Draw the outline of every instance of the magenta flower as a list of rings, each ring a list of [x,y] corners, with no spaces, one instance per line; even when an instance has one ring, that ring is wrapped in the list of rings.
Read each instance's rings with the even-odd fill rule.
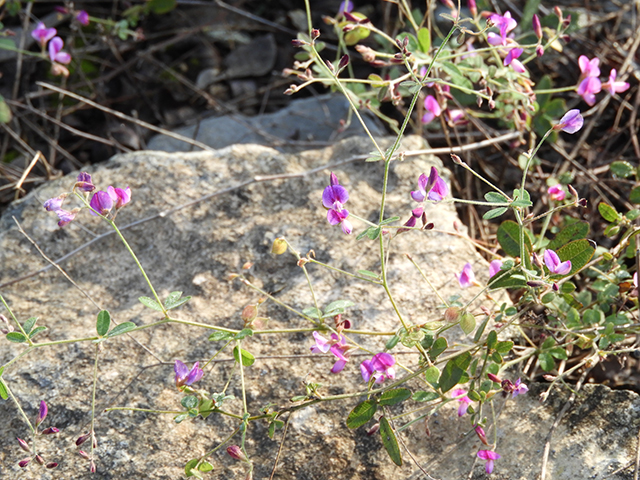
[[[411,228],[415,227],[418,219],[422,217],[424,210],[425,209],[421,206],[412,210],[411,216],[403,226],[408,228],[402,228],[398,229],[398,233],[404,232]]]
[[[116,188],[109,186],[107,192],[111,199],[115,202],[116,211],[126,205],[130,201],[131,197],[131,191],[129,187],[126,187],[126,189]]]
[[[518,395],[526,394],[529,390],[526,384],[522,383],[520,378],[516,380],[515,384],[513,384],[512,397],[513,398],[514,398]]]
[[[494,26],[498,27],[500,31],[500,35],[490,32],[487,36],[487,42],[494,46],[507,44],[507,34],[517,26],[516,20],[512,18],[510,12],[508,11],[502,16],[495,14],[490,15],[489,18]]]
[[[385,352],[381,352],[373,356],[371,360],[366,360],[361,363],[360,368],[362,377],[365,382],[369,382],[372,377],[375,381],[375,383],[381,383],[387,379],[391,379],[395,378],[395,370],[393,367],[396,362],[395,358],[390,354]]]
[[[31,32],[32,37],[41,45],[41,48],[44,48],[48,41],[55,37],[58,31],[54,28],[47,28],[43,22],[39,22],[36,27],[36,29]]]
[[[541,24],[539,18],[537,14],[534,14],[532,18],[532,28],[534,32],[539,40],[542,40],[543,36],[543,34]]]
[[[56,209],[55,212],[59,218],[58,226],[63,227],[68,224],[75,219],[79,211],[76,209],[69,211],[62,209]]]
[[[486,434],[484,430],[480,425],[476,425],[474,429],[478,437],[483,444],[488,445],[488,440],[487,442]]]
[[[64,45],[63,40],[59,37],[54,37],[49,43],[48,49],[49,51],[49,56],[51,61],[63,64],[69,64],[71,60],[71,56],[66,52],[61,51]]]
[[[104,216],[108,214],[113,207],[113,200],[110,195],[106,192],[102,191],[97,191],[93,196],[90,202],[90,206],[92,209],[90,213],[95,216],[99,214]]]
[[[463,268],[462,272],[455,274],[459,282],[461,288],[467,288],[473,286],[475,283],[475,275],[472,269],[472,265],[470,263],[466,263]]]
[[[85,172],[81,172],[77,177],[77,182],[74,187],[85,192],[90,193],[95,190],[95,186],[92,182],[91,175]]]
[[[465,120],[465,114],[463,110],[459,109],[447,109],[445,112],[445,116],[450,126],[454,126],[459,124],[468,123]]]
[[[579,65],[581,72],[581,78],[592,77],[597,77],[600,75],[599,62],[599,58],[594,58],[590,60],[585,55],[581,55],[578,60]]]
[[[491,261],[489,267],[489,276],[492,277],[498,273],[501,269],[503,261],[495,259],[497,260],[495,260]]]
[[[195,362],[191,370],[182,362],[176,359],[174,366],[176,387],[180,387],[184,385],[191,385],[196,382],[202,379],[203,375],[203,370],[199,368],[199,362]]]
[[[37,418],[36,421],[36,426],[39,426],[46,417],[48,413],[48,408],[45,401],[41,401],[39,409],[39,413]]]
[[[560,259],[555,251],[548,249],[544,253],[544,260],[545,264],[549,270],[551,274],[566,275],[571,269],[571,262],[568,260],[564,262],[561,262]]]
[[[48,200],[43,204],[44,208],[48,211],[54,211],[54,212],[62,207],[63,202],[67,195],[63,194],[59,196]]]
[[[458,388],[453,390],[451,394],[453,398],[457,398],[460,404],[458,408],[458,416],[460,417],[464,415],[467,411],[468,407],[471,403],[471,401],[466,394],[468,394],[466,390]]]
[[[417,202],[422,202],[427,199],[437,202],[441,200],[448,195],[449,191],[448,187],[445,181],[440,177],[436,168],[432,166],[429,177],[424,174],[420,174],[418,182],[418,190],[411,192],[411,197]]]
[[[477,454],[478,458],[486,461],[485,468],[487,474],[492,473],[494,466],[494,461],[502,457],[498,454],[490,450],[479,450]]]
[[[332,171],[330,178],[330,185],[325,188],[322,195],[322,202],[324,207],[328,209],[327,216],[328,222],[332,225],[336,225],[340,224],[344,233],[348,234],[352,233],[352,225],[347,219],[349,215],[348,210],[344,209],[343,205],[348,201],[349,197],[347,190],[339,184],[337,177]]]
[[[548,188],[547,194],[548,193],[551,200],[557,201],[561,201],[565,199],[566,197],[566,193],[562,187],[562,186],[558,184],[559,185],[554,185]]]
[[[83,10],[81,10],[76,13],[76,20],[80,23],[85,26],[88,26],[90,22],[89,16],[87,12]]]
[[[511,65],[514,71],[519,73],[523,73],[527,70],[522,63],[518,59],[523,53],[523,48],[512,48],[508,53],[503,63],[505,67],[506,66]]]
[[[571,134],[575,133],[581,129],[583,125],[584,120],[578,109],[572,109],[567,112],[561,119],[559,123],[553,127],[554,129],[558,130],[558,129]]]
[[[601,91],[602,85],[601,81],[596,77],[589,76],[583,79],[580,83],[577,90],[578,94],[583,97],[584,101],[590,106],[594,105],[596,100],[594,95]]]
[[[424,102],[425,111],[426,111],[422,118],[422,123],[427,124],[429,123],[441,114],[441,108],[436,98],[431,95],[427,95]]]
[[[317,343],[310,348],[312,353],[326,353],[329,351],[338,359],[335,363],[331,370],[331,373],[338,373],[342,371],[348,360],[346,354],[350,348],[347,344],[344,336],[333,333],[331,336],[331,340],[328,340],[321,335],[317,331],[313,331],[313,335]]]
[[[623,92],[627,90],[630,86],[628,82],[616,82],[617,73],[617,69],[611,69],[609,77],[609,81],[602,85],[602,88],[607,89],[613,95],[618,92]]]

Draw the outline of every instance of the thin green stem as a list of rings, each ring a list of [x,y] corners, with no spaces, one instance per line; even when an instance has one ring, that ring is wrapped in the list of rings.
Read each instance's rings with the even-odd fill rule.
[[[91,425],[90,429],[91,443],[90,457],[93,462],[94,456],[95,434],[94,426],[95,424],[95,407],[97,384],[97,375],[100,345],[96,345],[95,358],[94,364],[93,379],[92,393],[91,414]]]
[[[20,331],[24,336],[29,346],[33,346],[33,343],[27,334],[18,320],[15,316],[2,295],[0,295],[0,300],[15,323]]]
[[[328,264],[323,263],[311,258],[307,259],[312,263],[322,266],[326,268],[343,274],[361,280],[378,285],[382,283],[372,278],[360,276],[332,266]]]
[[[32,425],[27,416],[23,410],[21,406],[15,397],[13,393],[8,384],[8,383],[4,382],[4,385],[7,392],[18,409],[22,416],[25,421],[34,435],[35,435],[36,431],[36,428]]]

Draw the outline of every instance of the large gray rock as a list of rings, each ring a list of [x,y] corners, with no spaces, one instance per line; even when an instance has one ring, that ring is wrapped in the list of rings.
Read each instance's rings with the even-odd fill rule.
[[[298,311],[313,304],[305,278],[292,255],[271,256],[272,240],[282,234],[303,254],[313,249],[318,260],[351,272],[361,269],[378,271],[377,243],[344,235],[339,227],[329,227],[320,199],[331,169],[350,191],[349,210],[364,218],[375,219],[380,196],[382,164],[361,161],[330,166],[371,150],[367,140],[353,138],[326,149],[286,156],[266,147],[244,145],[211,152],[180,154],[141,152],[119,156],[91,171],[98,186],[131,186],[134,200],[116,218],[127,238],[162,298],[176,289],[195,298],[174,313],[179,320],[242,329],[241,310],[264,296],[227,277],[230,272],[242,273],[246,261],[254,264],[245,274],[250,281]],[[103,410],[115,406],[174,411],[181,409],[173,378],[173,360],[207,361],[224,345],[208,341],[209,330],[186,324],[164,324],[105,342],[99,356],[96,427],[98,479],[142,478],[175,480],[182,477],[185,462],[214,448],[237,427],[237,421],[220,415],[174,424],[171,414]],[[0,219],[0,290],[20,320],[36,315],[49,330],[39,338],[41,342],[93,337],[98,308],[108,308],[117,322],[131,321],[145,326],[162,318],[136,300],[150,294],[131,258],[114,235],[101,237],[60,263],[72,279],[97,303],[97,307],[55,269],[5,285],[48,265],[16,227],[13,216],[51,259],[60,258],[109,231],[106,224],[85,213],[62,230],[53,215],[44,211],[41,202],[69,189],[75,178],[68,176],[36,190],[10,208]],[[75,439],[89,429],[95,344],[86,341],[39,348],[7,367],[2,376],[31,419],[41,398],[49,402],[47,423],[61,428],[59,435],[39,439],[38,447],[47,461],[61,462],[54,472],[31,466],[23,473],[16,464],[24,456],[14,437],[29,439],[28,430],[12,401],[1,401],[0,478],[49,479],[90,478],[87,463],[76,454]],[[366,437],[365,428],[347,430],[344,418],[362,397],[315,405],[292,414],[274,479],[358,479],[425,478],[403,449],[404,465],[398,468],[388,460],[378,436]],[[300,333],[255,335],[242,343],[258,360],[244,369],[248,408],[254,414],[271,401],[276,409],[290,406],[289,398],[304,393],[303,381],[322,383],[321,396],[357,392],[365,388],[357,366],[366,356],[354,356],[340,375],[331,375],[332,356],[308,355],[312,340],[309,323],[270,300],[260,308],[271,329],[309,329]],[[426,210],[437,231],[404,233],[393,240],[388,273],[399,309],[409,323],[421,324],[442,319],[441,303],[404,255],[410,253],[445,299],[456,293],[470,300],[479,289],[460,290],[454,275],[468,261],[474,263],[479,281],[486,281],[486,266],[464,239],[454,233],[455,211],[450,204],[437,204]],[[640,415],[637,395],[597,387],[587,388],[554,435],[549,468],[554,479],[598,478],[635,457],[635,433]],[[543,387],[533,385],[530,395],[498,403],[498,451],[504,456],[496,464],[496,476],[503,479],[534,479],[539,471],[545,437],[567,395],[553,392],[545,405],[536,400]],[[475,456],[479,444],[466,418],[457,418],[454,405],[446,404],[431,417],[428,437],[422,421],[399,435],[422,467],[437,479],[484,478],[484,469]],[[316,296],[321,306],[340,298],[357,303],[347,314],[355,329],[391,333],[400,326],[382,288],[309,265]],[[409,196],[419,174],[440,161],[418,156],[392,166],[386,212],[407,219],[412,205]],[[219,393],[229,381],[228,391],[237,398],[224,405],[228,411],[242,414],[240,379],[227,349],[207,369],[199,388]],[[282,438],[282,430],[270,441],[264,423],[253,422],[247,435],[247,449],[255,465],[254,479],[269,479]],[[209,457],[215,468],[209,479],[244,478],[244,468],[221,450]],[[351,339],[374,352],[381,350],[387,337],[351,334]],[[2,365],[24,351],[24,346],[3,341],[0,356]],[[402,364],[415,370],[418,358],[400,345],[394,351]],[[450,343],[469,343],[457,326],[451,330]],[[423,148],[422,141],[411,136],[402,149]],[[406,385],[415,391],[426,387],[415,379]],[[292,176],[253,183],[267,175]],[[423,405],[405,401],[407,411]],[[399,407],[391,407],[392,415],[404,411]]]

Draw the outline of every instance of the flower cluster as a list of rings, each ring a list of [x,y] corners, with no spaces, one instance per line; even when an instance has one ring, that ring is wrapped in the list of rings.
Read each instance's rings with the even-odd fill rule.
[[[593,106],[596,101],[595,95],[604,88],[614,95],[618,92],[625,92],[629,87],[629,83],[616,81],[617,77],[617,69],[611,69],[608,81],[604,85],[599,78],[600,73],[598,57],[590,60],[586,56],[581,55],[578,60],[581,74],[577,88],[577,92],[589,106]]]
[[[343,206],[349,200],[349,195],[346,189],[340,185],[336,175],[332,172],[330,175],[330,185],[325,188],[322,195],[322,201],[323,205],[327,210],[327,220],[332,225],[341,225],[342,229],[345,234],[352,234],[352,225],[348,219],[349,213]]]
[[[49,58],[52,63],[52,74],[56,75],[69,76],[69,71],[64,65],[71,63],[71,57],[69,53],[63,51],[64,43],[61,37],[57,36],[57,30],[54,28],[47,28],[43,22],[39,22],[36,27],[31,33],[32,36],[40,45],[43,52],[48,42],[48,50]]]
[[[17,438],[17,441],[21,449],[29,453],[31,455],[17,463],[20,468],[25,468],[30,464],[32,460],[35,460],[38,464],[43,465],[48,469],[52,469],[57,467],[59,463],[53,462],[46,463],[40,453],[34,452],[25,440]],[[41,401],[40,403],[38,415],[35,424],[35,434],[46,435],[55,434],[59,432],[59,429],[55,427],[49,427],[38,433],[38,428],[43,422],[47,416],[48,412],[48,407],[45,401]]]
[[[348,351],[352,348],[347,345],[345,336],[333,333],[329,341],[316,331],[312,332],[316,342],[310,349],[312,353],[326,353],[330,351],[337,359],[331,370],[331,373],[338,373],[342,371],[348,360]]]

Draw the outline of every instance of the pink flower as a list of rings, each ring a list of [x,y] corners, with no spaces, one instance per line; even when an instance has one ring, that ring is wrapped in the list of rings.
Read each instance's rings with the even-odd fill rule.
[[[429,177],[424,174],[420,174],[418,182],[418,190],[410,192],[412,199],[417,202],[423,202],[427,199],[436,202],[440,201],[448,195],[449,189],[445,181],[440,177],[436,168],[432,166]]]
[[[422,118],[422,123],[426,124],[429,123],[441,114],[441,108],[436,98],[431,95],[429,95],[425,98],[424,105],[426,111]]]
[[[498,454],[490,450],[479,450],[477,454],[478,458],[482,459],[486,461],[485,469],[487,474],[492,473],[494,466],[494,461],[502,457]]]
[[[578,60],[579,66],[582,74],[581,78],[592,77],[597,77],[600,75],[599,62],[599,58],[594,58],[590,60],[585,55],[581,55]]]
[[[495,260],[491,261],[489,267],[489,273],[490,277],[492,277],[498,273],[501,269],[503,261],[495,259],[497,260]]]
[[[513,398],[514,398],[518,395],[526,394],[529,390],[526,384],[522,383],[520,378],[516,380],[515,384],[513,384],[512,397]]]
[[[562,187],[562,186],[558,184],[559,185],[555,185],[548,188],[548,193],[551,200],[557,201],[561,201],[565,199],[566,197],[566,193]]]
[[[32,37],[38,42],[39,42],[42,48],[44,48],[48,41],[52,39],[57,34],[57,30],[54,28],[47,28],[43,22],[39,22],[36,27],[36,29],[31,32]]]
[[[184,385],[191,385],[196,382],[202,379],[204,374],[202,369],[199,366],[199,362],[195,362],[191,370],[182,362],[176,359],[174,366],[175,378],[176,386],[180,387]]]
[[[330,185],[325,188],[322,195],[322,201],[323,205],[327,210],[327,220],[332,225],[336,225],[340,224],[344,233],[347,234],[352,234],[352,224],[347,219],[350,213],[342,206],[349,200],[349,195],[346,189],[340,185],[336,175],[332,172],[330,175]]]
[[[572,134],[578,131],[582,128],[584,120],[578,109],[572,109],[567,112],[561,119],[559,123],[552,128],[559,130]]]
[[[452,392],[452,397],[457,399],[460,403],[458,410],[458,416],[460,417],[464,415],[467,411],[468,407],[471,403],[471,401],[466,394],[467,394],[467,391],[463,389],[454,389]]]
[[[466,263],[461,273],[457,273],[455,274],[459,282],[461,288],[467,288],[473,286],[475,283],[475,275],[472,269],[472,265],[470,263]]]
[[[517,26],[516,20],[512,18],[510,12],[506,11],[503,17],[497,14],[491,14],[489,18],[494,26],[498,27],[500,31],[500,35],[490,32],[487,36],[488,43],[495,46],[500,45],[507,45],[507,34]]]
[[[115,208],[119,209],[129,203],[131,198],[131,191],[129,187],[126,187],[126,189],[116,188],[109,186],[107,190],[108,194],[115,203]]]
[[[571,262],[568,260],[564,262],[561,262],[559,257],[555,251],[548,249],[544,253],[544,262],[548,269],[551,274],[564,275],[570,272],[571,268]]]
[[[519,73],[523,73],[527,70],[522,63],[518,59],[523,52],[523,48],[512,48],[508,53],[503,63],[505,67],[506,66],[511,65],[514,71]]]
[[[617,73],[616,69],[611,69],[609,77],[609,81],[602,85],[602,88],[608,89],[613,96],[618,92],[622,92],[626,91],[629,87],[629,82],[616,82]]]
[[[532,27],[534,32],[539,40],[543,39],[543,34],[541,24],[539,18],[537,14],[534,14],[532,18]]]
[[[381,383],[385,380],[395,378],[395,370],[393,367],[396,362],[395,358],[390,354],[385,352],[381,352],[373,356],[372,360],[366,360],[361,363],[360,368],[362,377],[366,383],[372,378],[375,380],[375,383]]]
[[[577,89],[577,93],[582,96],[584,100],[589,106],[593,106],[596,100],[594,95],[601,91],[602,85],[601,81],[596,77],[589,76],[583,79],[580,83]]]
[[[89,16],[87,12],[83,10],[81,10],[76,13],[76,20],[80,23],[85,26],[88,26],[90,22]]]
[[[71,60],[71,56],[66,52],[61,51],[64,45],[63,40],[59,37],[54,37],[50,42],[48,47],[49,51],[49,56],[52,62],[55,62],[63,64],[69,64]]]
[[[310,349],[312,353],[326,353],[329,351],[338,359],[335,363],[331,370],[331,373],[340,373],[348,361],[348,356],[345,356],[350,347],[347,345],[345,337],[341,335],[339,336],[334,333],[331,336],[331,340],[328,340],[321,335],[316,331],[312,332],[316,342]]]

